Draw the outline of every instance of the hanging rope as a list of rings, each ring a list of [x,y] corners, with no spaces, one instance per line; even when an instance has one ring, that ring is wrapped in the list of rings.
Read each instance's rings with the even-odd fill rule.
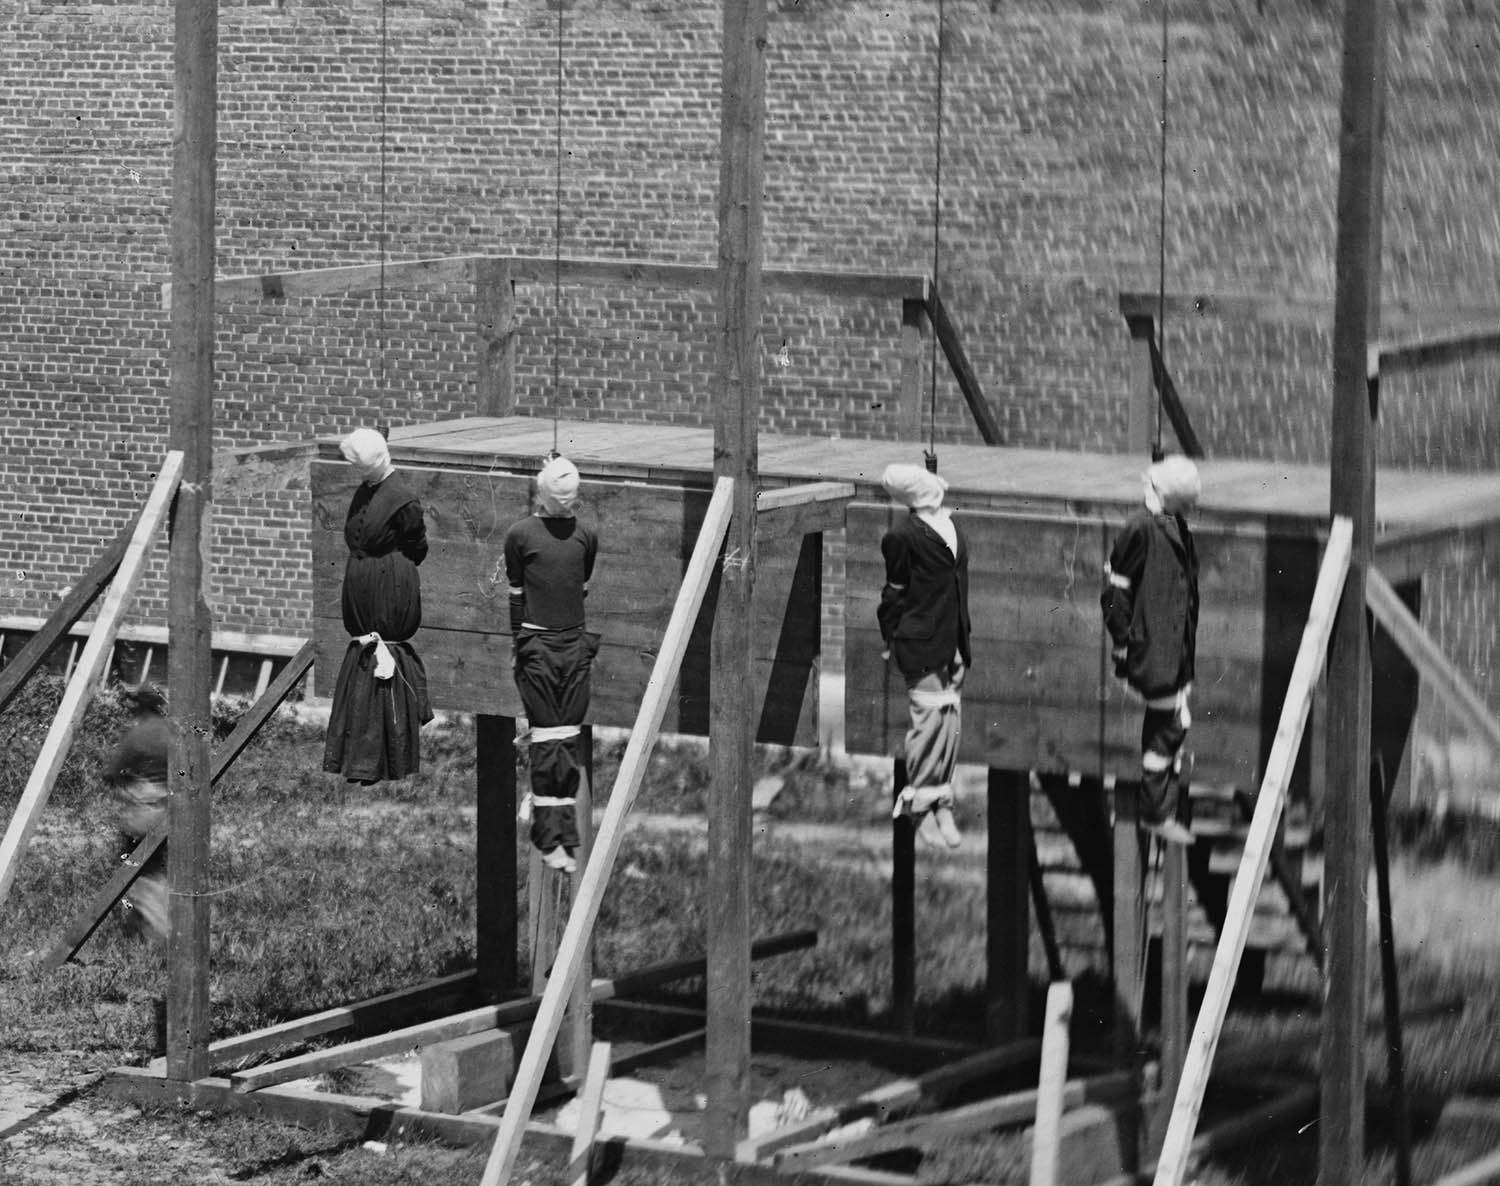
[[[553,439],[550,457],[558,456],[558,426],[560,395],[561,287],[562,186],[563,164],[563,77],[564,53],[563,4],[558,0],[556,36],[555,117],[554,270],[554,320],[552,374],[552,417]]]
[[[934,226],[932,275],[934,300],[938,299],[938,282],[941,259],[942,161],[944,54],[944,0],[938,0],[937,15],[937,45],[936,64],[937,68],[935,121],[936,125],[933,215]],[[935,330],[932,334],[930,367],[928,445],[924,458],[927,470],[937,473],[937,457],[935,447],[935,428],[938,351],[937,335]]]
[[[388,224],[387,220],[388,116],[388,0],[381,0],[380,11],[379,108],[380,131],[379,140],[379,200],[377,329],[379,345],[379,366],[378,370],[381,398],[387,399],[386,267]]]
[[[1167,147],[1168,114],[1169,0],[1162,0],[1160,108],[1159,195],[1158,240],[1158,289],[1157,352],[1160,371],[1158,382],[1154,441],[1152,451],[1152,461],[1160,460],[1163,455],[1163,392],[1166,382],[1165,323],[1165,291]]]

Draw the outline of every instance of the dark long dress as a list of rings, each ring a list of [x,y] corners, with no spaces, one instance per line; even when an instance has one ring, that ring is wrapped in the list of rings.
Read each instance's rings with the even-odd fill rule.
[[[396,474],[373,486],[362,483],[351,500],[344,531],[349,552],[342,589],[342,618],[351,638],[335,686],[323,767],[352,781],[371,782],[404,778],[420,770],[420,727],[432,718],[425,668],[409,641],[422,623],[419,565],[428,553],[421,504]],[[359,639],[377,633],[395,659],[395,675],[384,680],[375,677],[377,642]]]

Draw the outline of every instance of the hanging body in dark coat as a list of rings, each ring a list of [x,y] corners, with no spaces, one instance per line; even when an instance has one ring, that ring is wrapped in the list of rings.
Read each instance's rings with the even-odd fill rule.
[[[421,504],[398,475],[392,474],[373,486],[362,482],[352,497],[343,533],[349,550],[342,590],[342,618],[351,638],[335,685],[323,770],[363,783],[405,778],[420,771],[420,728],[433,717],[424,665],[409,641],[423,620],[418,568],[428,552]],[[383,648],[395,663],[391,678],[376,678]]]

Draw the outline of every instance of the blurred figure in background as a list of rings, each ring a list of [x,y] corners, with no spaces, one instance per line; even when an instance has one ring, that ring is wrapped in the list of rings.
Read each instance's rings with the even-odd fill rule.
[[[144,684],[127,692],[132,720],[107,760],[101,778],[116,800],[120,860],[129,860],[139,842],[158,828],[165,828],[167,817],[169,739],[165,697],[156,686]],[[120,903],[126,912],[127,926],[153,942],[165,942],[168,933],[166,860],[168,851],[164,843],[148,860]]]

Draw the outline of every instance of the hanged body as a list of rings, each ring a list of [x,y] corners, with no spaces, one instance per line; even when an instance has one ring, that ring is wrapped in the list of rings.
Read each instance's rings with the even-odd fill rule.
[[[529,810],[531,841],[549,867],[575,872],[578,841],[576,799],[583,775],[580,747],[581,727],[589,709],[591,672],[600,637],[586,630],[585,600],[598,549],[595,533],[575,517],[580,481],[576,467],[564,457],[553,457],[536,477],[536,512],[510,525],[503,544],[516,687],[528,722],[530,785],[522,806],[523,819]]]
[[[971,663],[967,540],[943,504],[947,482],[917,465],[893,464],[885,469],[881,481],[889,497],[910,509],[881,539],[886,576],[877,612],[886,657],[894,661],[907,687],[909,722],[904,744],[908,784],[897,797],[893,814],[912,816],[924,841],[956,848],[962,840],[953,814],[955,799],[953,781],[958,756],[961,722],[961,689]]]
[[[106,761],[100,777],[115,798],[121,860],[128,860],[141,840],[167,823],[169,735],[165,700],[158,688],[144,683],[129,693],[133,719]],[[166,872],[166,844],[161,845],[145,864],[122,900],[130,925],[146,938],[164,943],[168,933],[168,890]]]
[[[1141,738],[1140,825],[1150,833],[1174,844],[1191,845],[1193,835],[1183,823],[1180,786],[1184,747],[1191,721],[1188,702],[1195,671],[1196,633],[1199,609],[1198,564],[1193,537],[1185,516],[1198,502],[1202,485],[1196,465],[1186,457],[1172,456],[1152,465],[1144,474],[1144,506],[1132,516],[1113,544],[1105,569],[1101,603],[1105,625],[1111,639],[1114,673],[1145,701]]]
[[[323,769],[364,784],[406,778],[420,770],[420,727],[432,719],[425,668],[409,641],[422,623],[419,567],[428,551],[422,505],[393,469],[385,439],[373,429],[357,429],[342,440],[341,452],[363,478],[350,503],[343,530],[348,552],[342,588],[342,617],[350,639],[335,685]]]

